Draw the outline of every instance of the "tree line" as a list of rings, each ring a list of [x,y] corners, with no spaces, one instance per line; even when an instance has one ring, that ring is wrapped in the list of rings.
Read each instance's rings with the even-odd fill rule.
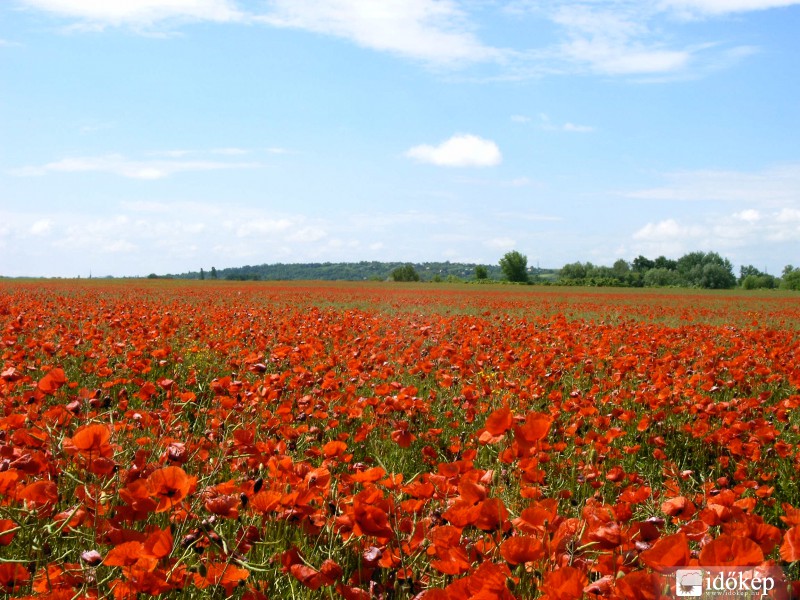
[[[752,265],[741,266],[737,277],[729,260],[714,252],[690,252],[675,260],[661,256],[653,259],[640,255],[629,262],[621,258],[609,266],[596,265],[590,262],[577,262],[566,264],[560,269],[543,269],[527,267],[527,257],[518,251],[514,250],[505,254],[496,265],[449,262],[402,263],[397,262],[364,261],[356,263],[327,263],[269,264],[221,269],[211,268],[210,273],[203,270],[165,277],[193,279],[258,280],[347,280],[449,282],[489,282],[496,281],[583,286],[628,287],[688,287],[710,289],[728,289],[739,287],[746,289],[783,289],[800,290],[800,269],[790,264],[785,267],[780,277],[765,272]]]
[[[577,262],[564,265],[559,272],[559,282],[566,285],[648,287],[689,287],[709,289],[728,289],[739,287],[746,289],[800,289],[800,269],[787,264],[780,277],[769,274],[752,265],[741,266],[738,278],[734,273],[732,263],[717,252],[689,252],[677,259],[669,259],[663,256],[651,259],[641,255],[629,263],[621,258],[610,267]]]

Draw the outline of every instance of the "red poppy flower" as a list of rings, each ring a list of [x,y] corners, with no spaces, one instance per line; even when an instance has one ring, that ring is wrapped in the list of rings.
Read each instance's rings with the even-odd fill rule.
[[[800,524],[788,530],[784,535],[783,542],[780,548],[780,555],[782,559],[788,562],[794,562],[800,560]]]
[[[196,481],[196,477],[190,477],[182,468],[175,466],[169,466],[154,471],[148,478],[147,483],[151,493],[158,501],[158,505],[155,512],[162,512],[168,510],[182,501],[191,491]]]
[[[764,556],[760,546],[750,539],[723,534],[703,547],[699,556],[699,564],[703,566],[732,566],[743,567],[760,565],[764,560]]]
[[[11,594],[17,591],[23,586],[27,584],[30,580],[30,574],[21,563],[0,563],[0,588],[4,593]]]

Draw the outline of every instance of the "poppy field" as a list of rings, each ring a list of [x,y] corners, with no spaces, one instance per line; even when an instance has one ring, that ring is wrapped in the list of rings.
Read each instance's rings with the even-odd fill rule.
[[[127,281],[0,282],[0,598],[309,598],[463,600],[516,599],[646,599],[675,596],[674,568],[688,566],[775,566],[786,572],[790,590],[800,591],[800,301],[792,294],[621,291],[498,286]]]

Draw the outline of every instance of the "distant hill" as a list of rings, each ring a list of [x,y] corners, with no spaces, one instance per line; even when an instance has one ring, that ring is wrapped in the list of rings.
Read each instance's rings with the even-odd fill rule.
[[[444,280],[456,278],[466,280],[475,278],[475,264],[469,263],[435,262],[414,263],[394,262],[364,261],[355,263],[283,263],[215,269],[217,279],[242,280],[348,280],[355,281],[388,279],[393,269],[411,263],[423,281]],[[498,265],[484,265],[488,271],[489,279],[499,280],[504,278]],[[198,270],[189,273],[167,275],[167,277],[186,279],[201,279],[201,274]],[[553,277],[557,271],[550,269],[540,269],[539,273],[544,278]],[[204,270],[204,277],[208,279],[212,278],[212,271]],[[536,275],[534,267],[530,274]]]

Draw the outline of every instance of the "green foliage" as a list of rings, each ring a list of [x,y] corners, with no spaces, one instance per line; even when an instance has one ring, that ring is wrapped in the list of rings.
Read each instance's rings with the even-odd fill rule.
[[[217,279],[218,277],[218,275],[215,267],[213,266],[212,265],[211,272],[211,278],[213,279]]]
[[[483,265],[476,265],[475,270],[475,276],[476,280],[483,280],[488,278],[488,269]]]
[[[677,270],[677,261],[672,259],[668,259],[662,255],[656,258],[653,262],[654,268],[661,268],[669,270]]]
[[[631,270],[631,266],[627,261],[620,259],[615,262],[613,267],[599,266],[595,265],[590,262],[583,263],[577,262],[564,265],[559,273],[560,283],[564,285],[581,285],[599,287],[641,286],[641,274]]]
[[[499,265],[505,277],[512,282],[528,282],[527,263],[527,257],[516,250],[506,253],[500,260]]]
[[[696,287],[712,289],[728,289],[736,286],[736,281],[730,261],[713,252],[706,253],[697,251],[686,254],[677,260],[677,269],[685,284],[691,287]]]
[[[559,282],[563,285],[651,287],[697,287],[709,289],[729,289],[737,284],[730,261],[716,253],[692,252],[676,260],[660,256],[654,260],[640,255],[630,263],[622,259],[615,261],[612,267],[594,265],[590,262],[583,263],[577,262],[564,265],[559,272]],[[751,274],[756,275],[756,279],[748,280],[748,285],[759,287],[774,287],[775,279],[750,267],[746,267],[745,276]]]
[[[392,270],[405,264],[400,262],[361,261],[350,263],[286,263],[247,265],[216,270],[218,279],[253,280],[271,281],[282,280],[367,281],[385,281]],[[432,281],[437,274],[443,280],[451,275],[466,280],[474,275],[476,263],[435,262],[411,263],[419,274],[421,280]],[[487,265],[488,279],[500,279],[503,275],[498,265]],[[168,276],[185,279],[199,279],[199,271]],[[541,269],[545,277],[554,270]],[[205,272],[206,279],[210,278],[210,274]]]
[[[742,288],[747,290],[758,289],[773,289],[777,287],[777,281],[775,277],[770,275],[764,274],[766,275],[749,275],[745,277],[741,284]]]
[[[419,281],[420,277],[413,265],[409,264],[395,268],[391,273],[392,280],[400,282]]]
[[[631,271],[631,267],[629,263],[623,259],[619,259],[613,264],[612,269],[615,275],[621,280],[625,280]]]
[[[559,273],[559,278],[567,280],[574,280],[585,279],[587,276],[587,272],[593,268],[592,264],[588,262],[585,265],[579,262],[570,263],[563,266]]]
[[[682,281],[680,276],[676,271],[663,268],[652,268],[645,272],[643,279],[644,286],[649,287],[659,287],[680,286]]]
[[[796,268],[791,265],[787,265],[784,269],[782,275],[781,288],[791,290],[800,290],[800,268]]]
[[[633,270],[637,272],[643,273],[650,269],[655,268],[655,261],[648,259],[642,255],[640,255],[632,261],[632,266]]]
[[[777,279],[773,276],[766,273],[762,272],[752,265],[747,265],[740,268],[740,272],[739,283],[743,289],[774,289],[778,283]]]

